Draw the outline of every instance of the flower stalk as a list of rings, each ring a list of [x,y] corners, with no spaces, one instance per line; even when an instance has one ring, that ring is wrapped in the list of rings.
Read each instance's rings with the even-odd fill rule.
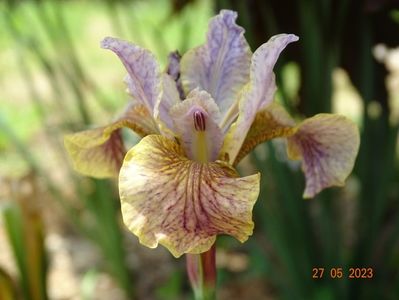
[[[214,244],[209,250],[203,253],[199,254],[186,254],[186,264],[188,277],[193,290],[194,294],[196,300],[211,300],[216,299],[216,259],[215,261],[216,249]]]

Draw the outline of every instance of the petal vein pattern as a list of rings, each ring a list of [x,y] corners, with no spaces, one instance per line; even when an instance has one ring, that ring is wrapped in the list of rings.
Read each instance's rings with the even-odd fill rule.
[[[345,117],[339,115],[325,114],[319,114],[311,118],[307,119],[297,126],[298,130],[296,134],[288,138],[288,154],[291,159],[302,159],[302,166],[306,179],[306,186],[303,197],[308,198],[312,197],[326,187],[335,186],[343,186],[346,178],[352,171],[358,151],[360,142],[359,132],[357,126]]]
[[[177,257],[185,253],[200,253],[208,250],[214,242],[217,234],[228,234],[233,236],[243,243],[253,231],[252,209],[259,192],[259,174],[238,178],[236,171],[223,162],[203,163],[191,161],[186,158],[180,146],[174,142],[164,137],[156,135],[146,137],[128,152],[120,172],[119,185],[123,219],[128,228],[139,237],[141,243],[151,248],[156,247],[159,243],[167,247],[172,254]]]
[[[220,14],[213,18],[210,22],[207,36],[207,40],[205,44],[189,51],[182,57],[181,64],[181,73],[183,86],[187,94],[195,88],[199,88],[209,92],[218,105],[223,116],[237,99],[237,92],[249,81],[249,71],[251,52],[249,47],[244,37],[244,29],[234,23],[238,14],[232,11],[222,10]]]
[[[237,121],[231,127],[227,134],[223,147],[222,152],[227,153],[231,164],[235,161],[237,155],[256,115],[258,111],[264,108],[271,103],[276,89],[275,82],[275,77],[273,71],[274,66],[282,50],[290,43],[298,40],[298,37],[292,34],[280,34],[272,37],[269,41],[258,48],[253,55],[251,63],[250,82],[244,87],[240,93],[239,106],[239,113]]]
[[[161,93],[161,83],[159,66],[153,54],[149,51],[126,41],[110,37],[106,37],[101,43],[102,48],[112,50],[120,59],[124,65],[128,73],[128,77],[124,80],[127,82],[129,92],[135,100],[145,105],[151,114],[152,116],[153,114],[154,107]]]

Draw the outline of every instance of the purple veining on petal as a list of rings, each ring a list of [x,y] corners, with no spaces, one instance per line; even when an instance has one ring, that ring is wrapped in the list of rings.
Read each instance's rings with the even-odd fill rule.
[[[191,161],[186,158],[178,145],[165,137],[152,135],[145,138],[127,153],[119,178],[119,186],[122,205],[122,213],[124,221],[128,228],[139,237],[141,243],[151,248],[156,247],[158,243],[163,244],[177,257],[185,253],[198,253],[208,250],[213,243],[217,234],[229,234],[241,241],[245,241],[252,232],[253,225],[251,210],[259,192],[259,174],[237,179],[237,173],[231,168],[219,162],[205,164]]]
[[[252,94],[248,95],[255,100],[247,102],[253,106],[255,112],[252,114],[255,115],[257,110],[264,108],[273,100],[275,89],[275,81],[273,69],[281,53],[289,43],[296,42],[299,38],[293,34],[280,34],[270,38],[268,42],[260,46],[255,52],[252,58],[251,73],[251,82],[253,86]]]
[[[182,74],[182,80],[186,93],[198,87],[210,93],[218,105],[223,116],[236,100],[238,91],[248,82],[251,51],[244,37],[244,29],[236,24],[237,13],[229,10],[222,10],[219,15],[211,19],[207,35],[207,40],[205,44],[186,53],[182,58],[181,68]]]
[[[282,50],[290,43],[298,40],[297,36],[293,34],[280,34],[272,37],[267,43],[260,46],[253,54],[251,62],[251,76],[250,84],[242,90],[239,106],[239,115],[234,128],[228,133],[229,137],[224,145],[223,151],[229,154],[230,163],[233,163],[242,145],[254,119],[258,111],[264,108],[272,102],[276,88],[275,81],[275,77],[273,69]]]
[[[226,10],[221,10],[221,19],[213,21],[210,26],[211,28],[208,35],[209,43],[209,61],[210,67],[206,71],[206,77],[208,80],[208,87],[222,111],[228,108],[218,102],[223,95],[229,92],[232,87],[232,80],[237,72],[245,72],[246,74],[237,83],[241,85],[245,84],[248,78],[248,73],[244,71],[247,67],[249,71],[249,58],[244,59],[246,45],[245,40],[242,36],[244,32],[244,29],[236,25],[235,21],[237,13]],[[228,99],[230,103],[234,98]]]
[[[322,186],[328,186],[328,181],[324,175],[326,171],[322,162],[325,157],[327,153],[322,151],[322,146],[317,140],[311,136],[303,136],[296,140],[301,145],[302,151],[303,159],[306,165],[306,169],[308,173],[308,176],[314,179],[308,182],[307,189],[313,191],[318,190]]]
[[[104,143],[104,148],[105,156],[110,158],[111,161],[112,159],[116,170],[119,171],[122,165],[123,159],[126,153],[126,151],[123,142],[121,131],[121,129],[118,129],[111,133],[109,140],[105,145]]]
[[[308,119],[307,119],[299,125],[297,133],[293,136],[288,138],[288,153],[291,159],[303,159],[302,168],[305,174],[306,180],[306,187],[304,193],[305,198],[313,197],[323,189],[332,186],[342,186],[353,167],[358,150],[359,144],[359,133],[357,127],[351,122],[344,117],[338,115],[324,114],[320,114]]]
[[[205,116],[203,112],[199,110],[195,110],[193,114],[194,127],[196,131],[205,131],[206,129],[206,123]]]
[[[138,101],[146,105],[152,115],[156,103],[161,91],[161,84],[159,68],[158,64],[153,54],[149,51],[126,41],[110,37],[106,37],[101,43],[102,48],[111,50],[119,57],[126,69],[129,75],[126,79],[128,86],[129,93]]]

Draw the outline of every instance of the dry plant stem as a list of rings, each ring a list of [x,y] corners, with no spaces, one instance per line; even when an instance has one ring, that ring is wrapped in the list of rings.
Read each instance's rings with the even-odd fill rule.
[[[196,300],[211,300],[215,299],[216,291],[216,271],[215,256],[216,250],[214,244],[208,251],[201,254],[186,254],[186,263],[188,276],[193,290]]]

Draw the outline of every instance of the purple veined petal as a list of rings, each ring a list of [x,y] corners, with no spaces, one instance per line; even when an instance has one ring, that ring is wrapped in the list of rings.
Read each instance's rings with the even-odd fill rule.
[[[302,167],[306,180],[306,187],[303,196],[307,198],[313,197],[323,189],[332,186],[343,186],[346,178],[349,175],[353,168],[358,151],[360,142],[359,131],[355,124],[343,116],[330,114],[319,114],[311,118],[305,120],[297,126],[298,130],[293,136],[288,138],[288,154],[291,159],[302,159]]]
[[[184,156],[184,152],[178,144],[168,138],[157,135],[151,135],[144,138],[127,153],[119,177],[119,188],[123,220],[128,229],[137,236],[142,244],[153,249],[159,244],[164,245],[176,258],[185,253],[197,254],[207,251],[214,244],[217,234],[228,234],[243,242],[252,234],[253,227],[252,216],[252,210],[259,193],[259,174],[239,178],[235,170],[223,162],[201,163],[189,160]]]
[[[237,94],[242,87],[247,83],[249,79],[251,51],[244,37],[244,29],[236,24],[237,13],[229,10],[222,10],[221,13],[210,20],[206,43],[203,45],[193,49],[184,54],[181,61],[181,75],[183,87],[187,93],[198,87],[209,92],[217,104],[223,117],[237,99]]]
[[[224,144],[222,149],[222,153],[227,153],[231,164],[233,163],[244,141],[254,119],[258,111],[265,107],[272,102],[276,88],[275,83],[275,77],[273,71],[274,66],[282,50],[290,43],[298,40],[298,36],[291,34],[280,34],[272,37],[269,41],[258,48],[252,56],[251,66],[250,81],[240,92],[239,109],[239,114],[236,122],[230,128],[226,136]]]
[[[108,37],[101,42],[101,47],[113,51],[120,59],[128,72],[128,76],[125,80],[128,86],[128,91],[135,100],[145,105],[152,115],[153,113],[154,107],[161,93],[161,82],[158,62],[151,52],[138,46],[116,38]]]
[[[304,172],[306,180],[306,187],[303,197],[308,198],[314,196],[323,189],[332,186],[342,186],[346,178],[352,170],[359,146],[359,133],[355,124],[343,116],[331,114],[320,114],[305,120],[297,125],[294,121],[282,107],[276,103],[272,103],[258,112],[242,146],[235,160],[234,165],[238,163],[243,157],[259,144],[274,138],[286,138],[288,155],[290,159],[298,159],[302,160],[302,168]]]
[[[220,114],[219,109],[209,93],[195,89],[187,96],[186,100],[175,105],[170,111],[170,115],[173,119],[174,123],[174,132],[181,141],[186,154],[190,159],[200,161],[216,161],[223,141],[223,135],[218,125],[220,118]]]
[[[288,44],[300,40],[295,34],[280,34],[275,36],[274,36],[266,43],[260,46],[255,52],[252,58],[251,65],[251,84],[252,88],[249,94],[245,96],[250,97],[254,97],[252,101],[248,102],[248,104],[257,110],[261,109],[270,104],[273,99],[275,88],[275,80],[273,70],[274,67],[280,54]]]

